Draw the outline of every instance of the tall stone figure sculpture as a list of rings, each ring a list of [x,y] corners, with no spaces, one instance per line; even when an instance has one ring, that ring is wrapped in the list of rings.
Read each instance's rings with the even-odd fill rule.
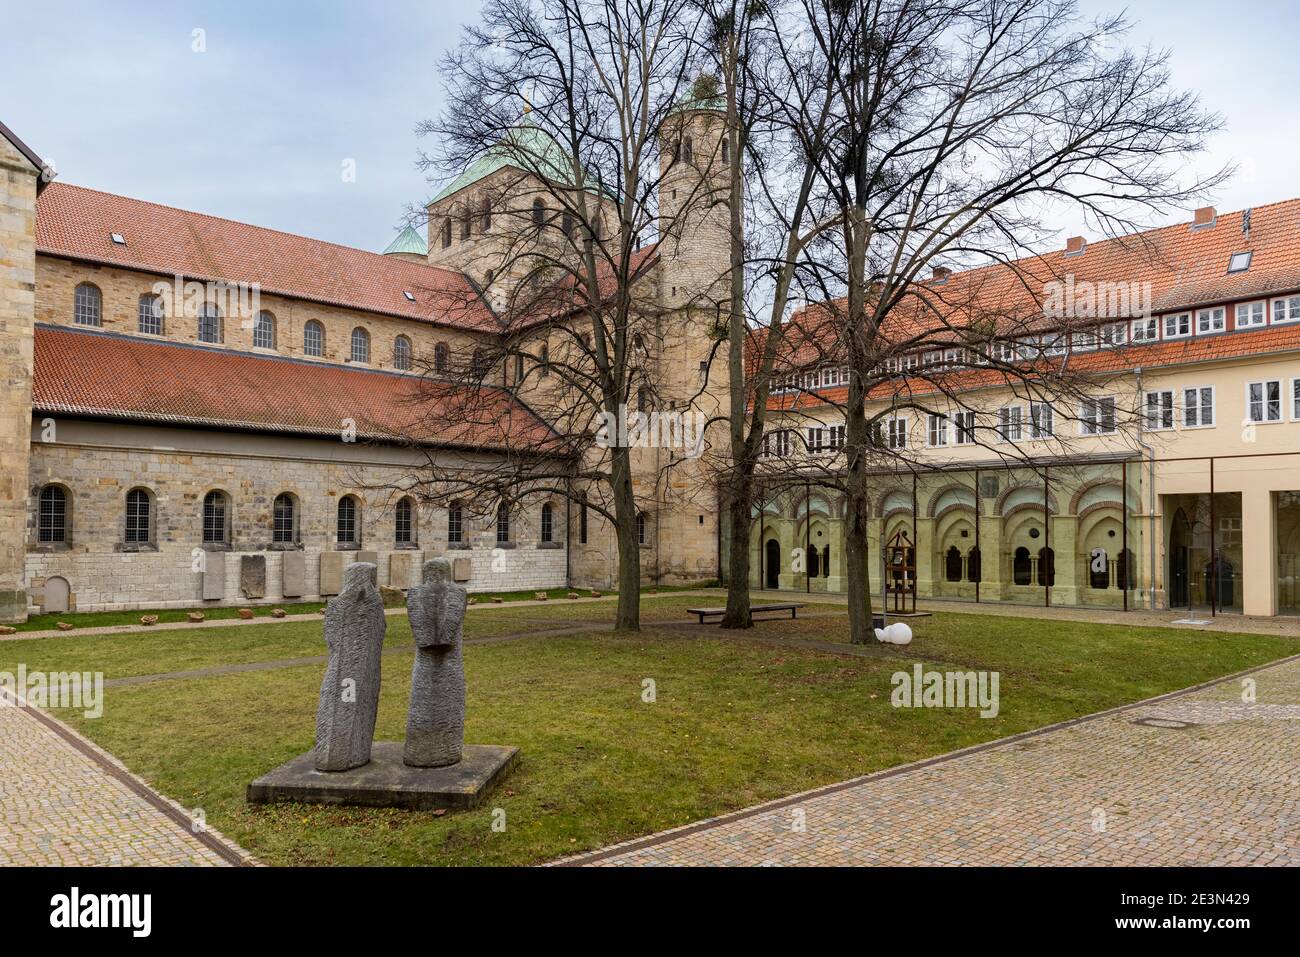
[[[367,764],[370,760],[380,690],[382,646],[386,629],[383,601],[377,586],[377,566],[372,563],[354,563],[346,568],[343,590],[328,602],[325,614],[324,630],[328,651],[328,664],[319,699],[314,763],[317,771],[344,771]]]
[[[467,590],[452,581],[450,561],[436,557],[423,565],[423,583],[408,590],[407,602],[410,624],[417,647],[414,666],[403,761],[406,765],[416,767],[440,767],[459,763],[462,757],[466,692],[462,653],[463,623],[467,605]]]

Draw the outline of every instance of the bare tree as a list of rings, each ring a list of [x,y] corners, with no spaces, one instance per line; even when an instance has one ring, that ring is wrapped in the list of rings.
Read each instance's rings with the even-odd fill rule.
[[[1165,55],[1120,47],[1127,24],[1119,16],[1085,24],[1071,0],[800,0],[804,35],[818,53],[814,61],[833,88],[831,146],[819,163],[819,187],[836,223],[835,236],[819,239],[801,276],[821,305],[810,347],[822,350],[849,373],[838,401],[846,417],[842,469],[833,479],[846,497],[845,561],[852,640],[865,642],[870,634],[867,552],[868,487],[882,460],[913,467],[879,432],[882,403],[946,415],[951,404],[975,412],[972,382],[1050,400],[1088,391],[1089,368],[1058,349],[1051,335],[1072,335],[1071,324],[1059,320],[1044,338],[1043,291],[1052,271],[1023,264],[1045,236],[1044,217],[1075,211],[1108,235],[1123,236],[1214,186],[1223,175],[1184,183],[1179,171],[1218,123],[1191,95],[1170,89]],[[964,266],[998,264],[999,272],[979,273],[950,287],[930,270],[937,263]],[[1014,446],[999,445],[999,454],[1015,454]],[[938,353],[938,362],[925,363],[925,352]]]
[[[690,328],[709,307],[709,282],[671,298],[655,287],[658,266],[711,203],[716,158],[681,138],[696,56],[695,9],[687,0],[488,0],[481,19],[443,64],[449,92],[446,110],[420,130],[438,137],[439,151],[422,159],[429,170],[472,176],[465,189],[455,180],[429,208],[433,253],[473,278],[496,319],[468,361],[456,368],[434,356],[423,360],[431,390],[441,390],[449,374],[473,385],[428,406],[445,423],[492,421],[501,385],[554,430],[555,442],[539,445],[502,434],[503,454],[487,467],[477,461],[456,467],[428,462],[418,480],[431,499],[473,501],[483,513],[552,495],[576,502],[612,523],[618,552],[618,629],[638,628],[641,572],[639,532],[647,505],[659,497],[663,472],[688,467],[687,451],[632,447],[657,444],[627,434],[645,426],[638,413],[664,402],[685,401],[684,386],[669,376],[690,344]]]

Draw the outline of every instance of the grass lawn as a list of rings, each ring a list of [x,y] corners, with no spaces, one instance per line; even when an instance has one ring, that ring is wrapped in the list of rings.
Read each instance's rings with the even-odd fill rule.
[[[102,719],[62,715],[169,796],[190,808],[202,807],[209,822],[270,864],[529,864],[622,840],[801,790],[1154,695],[1292,654],[1300,645],[1290,638],[943,613],[914,622],[917,638],[907,649],[872,645],[861,658],[661,628],[695,598],[646,598],[647,631],[631,637],[598,632],[467,646],[468,742],[518,744],[524,755],[517,771],[476,811],[450,814],[291,805],[248,807],[242,798],[248,781],[311,747],[321,665],[107,689]],[[259,660],[322,652],[318,622],[0,643],[0,666],[54,667],[48,661],[119,676],[134,669],[177,671],[212,653],[222,660]],[[981,719],[976,710],[892,709],[890,676],[918,661],[942,670],[991,669],[1001,671],[1001,711],[995,719]],[[466,634],[481,637],[612,617],[612,604],[557,603],[551,606],[470,611]],[[403,735],[412,654],[386,655],[377,738],[399,741]],[[763,623],[755,635],[843,641],[848,623],[840,616]],[[409,642],[404,618],[389,618],[389,642]],[[504,832],[491,830],[494,808],[507,812]],[[655,681],[655,703],[642,702],[643,680]]]

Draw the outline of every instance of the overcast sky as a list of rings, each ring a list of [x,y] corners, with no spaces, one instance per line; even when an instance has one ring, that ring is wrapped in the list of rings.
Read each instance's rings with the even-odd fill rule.
[[[378,251],[392,238],[406,203],[425,199],[431,191],[416,167],[415,123],[437,113],[443,96],[436,61],[480,7],[479,0],[276,0],[205,2],[60,1],[57,5],[7,2],[6,25],[13,28],[0,61],[0,118],[55,167],[64,181]],[[1145,0],[1129,9],[1136,24],[1129,42],[1171,48],[1175,84],[1200,92],[1207,107],[1224,114],[1228,124],[1200,165],[1240,164],[1240,172],[1217,199],[1224,211],[1300,196],[1300,55],[1300,4],[1292,0]],[[1108,0],[1082,0],[1085,10],[1096,14],[1124,9]],[[345,182],[341,171],[346,160],[355,160],[356,182]],[[194,30],[202,30],[206,52],[194,52]]]

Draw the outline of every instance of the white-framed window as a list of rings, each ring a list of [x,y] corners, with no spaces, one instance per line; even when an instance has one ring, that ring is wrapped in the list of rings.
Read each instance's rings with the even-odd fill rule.
[[[887,448],[894,450],[907,449],[907,441],[908,431],[906,418],[898,417],[887,420]]]
[[[1179,313],[1165,316],[1163,321],[1164,339],[1171,339],[1183,338],[1191,335],[1192,329],[1191,313]]]
[[[942,364],[943,360],[943,354],[942,350],[932,350],[924,353],[922,359],[922,365],[927,368],[938,366]]]
[[[1197,315],[1197,334],[1210,334],[1224,331],[1226,327],[1226,311],[1224,307],[1221,306],[1198,310]]]
[[[912,371],[918,368],[920,364],[920,356],[915,353],[911,353],[904,356],[902,361],[904,371]]]
[[[942,447],[948,445],[948,419],[942,415],[931,413],[928,417],[928,446],[933,447]]]
[[[1082,400],[1080,411],[1081,430],[1083,435],[1095,435],[1110,434],[1116,432],[1115,397],[1097,397]]]
[[[1033,439],[1042,440],[1052,438],[1054,434],[1054,415],[1052,405],[1047,402],[1030,402],[1030,434]]]
[[[1020,358],[1017,344],[1013,341],[1009,340],[996,340],[993,345],[993,350],[992,354],[995,360],[1004,363],[1014,363]]]
[[[1247,383],[1247,420],[1252,423],[1261,423],[1282,421],[1281,380],[1265,380]]]
[[[1120,347],[1126,344],[1128,339],[1128,323],[1111,323],[1099,327],[1099,341],[1102,348]]]
[[[1237,304],[1235,311],[1235,328],[1240,329],[1264,326],[1267,322],[1267,301],[1261,301]]]
[[[1018,406],[1000,408],[998,415],[999,422],[998,431],[1002,441],[1016,442],[1022,439],[1022,427],[1023,409]]]
[[[1272,310],[1272,320],[1273,324],[1300,321],[1300,295],[1273,299]]]
[[[822,379],[824,386],[835,386],[840,384],[839,367],[828,367],[823,370]]]
[[[1042,342],[1042,348],[1043,352],[1046,356],[1053,357],[1063,355],[1067,350],[1067,342],[1065,338],[1062,334],[1050,334],[1044,336]]]
[[[1093,329],[1075,331],[1071,336],[1071,348],[1073,352],[1080,352],[1093,351],[1098,347],[1097,330]]]
[[[825,448],[824,441],[824,431],[822,427],[809,427],[806,431],[807,437],[806,444],[808,453],[820,453]]]
[[[1159,337],[1159,320],[1153,316],[1149,316],[1132,320],[1130,327],[1130,341],[1135,343],[1156,341]]]
[[[1293,421],[1300,421],[1300,378],[1293,378],[1291,381],[1292,409],[1292,417]]]
[[[1174,406],[1172,390],[1160,390],[1146,392],[1145,409],[1145,427],[1151,431],[1172,429],[1174,425]]]
[[[255,317],[253,329],[253,348],[271,350],[275,349],[276,343],[275,321],[273,315],[266,311],[260,311]]]
[[[810,390],[817,389],[820,385],[820,377],[819,370],[808,370],[803,375],[803,388]]]
[[[1215,424],[1214,397],[1214,386],[1201,386],[1183,389],[1183,425],[1187,428],[1197,428],[1210,427]]]
[[[954,439],[956,445],[967,445],[975,443],[976,415],[975,411],[960,411],[955,414],[955,432]]]

